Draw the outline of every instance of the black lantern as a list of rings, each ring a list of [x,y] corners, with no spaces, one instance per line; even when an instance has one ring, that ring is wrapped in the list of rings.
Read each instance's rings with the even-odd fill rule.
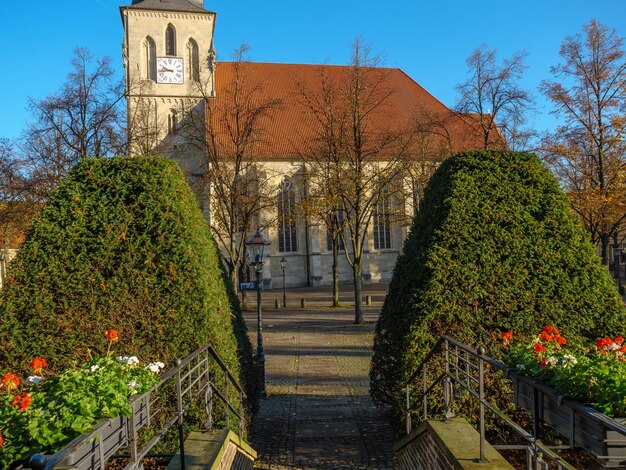
[[[267,252],[265,248],[271,244],[271,242],[264,239],[258,230],[257,231],[254,236],[249,239],[246,244],[248,248],[248,252],[252,265],[257,266],[262,266],[265,261],[266,255],[267,257]]]
[[[249,252],[249,256],[251,261],[251,265],[255,267],[257,296],[257,359],[259,371],[259,376],[262,388],[260,393],[261,397],[267,397],[265,382],[265,361],[263,344],[261,303],[262,303],[261,293],[262,289],[262,270],[268,250],[265,249],[272,243],[263,238],[258,229],[254,236],[246,242]]]

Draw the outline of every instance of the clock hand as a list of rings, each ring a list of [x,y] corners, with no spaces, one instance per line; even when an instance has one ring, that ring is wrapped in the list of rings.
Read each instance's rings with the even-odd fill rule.
[[[173,72],[173,70],[166,68],[162,68],[159,72],[161,73],[168,72]]]

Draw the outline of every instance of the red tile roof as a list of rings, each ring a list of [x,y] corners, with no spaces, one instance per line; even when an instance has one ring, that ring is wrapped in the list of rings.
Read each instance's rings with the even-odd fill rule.
[[[352,67],[345,66],[265,63],[244,62],[240,64],[239,76],[243,78],[248,88],[256,86],[253,101],[260,103],[276,98],[281,104],[267,116],[259,120],[259,138],[255,145],[254,153],[258,158],[292,159],[306,152],[306,143],[316,139],[316,128],[311,113],[305,104],[301,90],[320,94],[320,79],[323,73],[331,83],[343,83]],[[402,129],[415,122],[418,115],[426,115],[440,123],[436,130],[438,136],[429,140],[433,155],[444,145],[454,151],[482,148],[482,135],[476,122],[471,115],[460,115],[450,110],[399,68],[380,68],[375,70],[385,75],[385,86],[390,94],[384,105],[377,109],[370,121],[371,128],[384,132]],[[236,62],[219,62],[216,68],[215,79],[216,97],[209,99],[207,106],[228,106],[228,96],[233,87],[233,81],[236,76]],[[415,152],[419,151],[416,144]],[[386,156],[381,152],[380,157]]]

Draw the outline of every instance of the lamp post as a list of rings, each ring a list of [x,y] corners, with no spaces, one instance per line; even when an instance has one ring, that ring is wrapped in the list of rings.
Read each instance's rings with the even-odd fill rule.
[[[285,273],[286,265],[287,261],[284,256],[283,256],[280,261],[280,266],[282,271],[283,289],[283,308],[286,308],[286,288]]]
[[[263,345],[262,328],[261,300],[262,280],[262,271],[264,262],[267,255],[265,248],[271,243],[263,238],[258,229],[254,236],[246,242],[249,252],[251,264],[255,268],[256,278],[257,300],[257,359],[259,371],[259,377],[261,384],[261,389],[260,396],[265,398],[267,395],[265,384],[265,361]]]

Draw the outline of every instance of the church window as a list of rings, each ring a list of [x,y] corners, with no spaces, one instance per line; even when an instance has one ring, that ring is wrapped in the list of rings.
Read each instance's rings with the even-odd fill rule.
[[[153,39],[149,36],[144,40],[143,47],[143,77],[148,80],[156,80],[156,45]]]
[[[166,51],[166,55],[171,56],[176,56],[176,33],[175,29],[172,24],[169,24],[166,30],[165,37]]]
[[[199,64],[199,50],[197,42],[192,38],[189,41],[187,46],[188,56],[187,63],[188,61],[189,78],[193,81],[200,81]]]
[[[286,177],[281,183],[279,190],[277,205],[278,215],[278,234],[279,252],[297,252],[297,239],[295,205],[295,191],[292,182]]]
[[[379,250],[391,248],[391,230],[389,204],[389,198],[387,191],[383,191],[377,204],[376,211],[374,214],[373,226],[374,248]]]
[[[168,134],[174,134],[176,131],[178,127],[178,118],[177,113],[175,110],[171,110],[169,114],[168,115]]]

